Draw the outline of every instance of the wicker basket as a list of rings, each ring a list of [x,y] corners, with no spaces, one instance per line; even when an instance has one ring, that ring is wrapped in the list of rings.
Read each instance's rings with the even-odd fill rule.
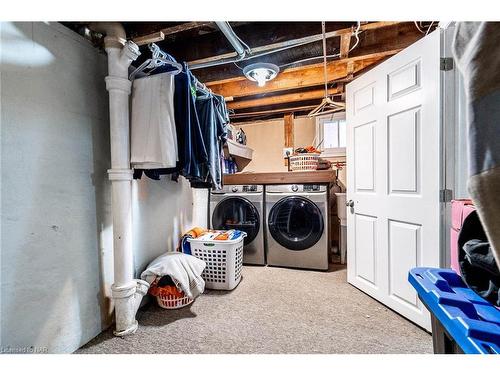
[[[319,154],[313,153],[302,154],[293,156],[290,156],[289,160],[290,162],[290,169],[293,171],[312,171],[317,169],[319,161]]]

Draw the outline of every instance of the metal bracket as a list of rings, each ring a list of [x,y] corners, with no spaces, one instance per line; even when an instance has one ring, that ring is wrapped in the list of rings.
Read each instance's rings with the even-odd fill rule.
[[[439,191],[440,197],[440,202],[451,202],[451,201],[453,198],[453,191],[450,189],[443,189]]]
[[[440,70],[443,71],[449,71],[454,69],[454,62],[452,57],[443,57],[445,58],[440,58]]]

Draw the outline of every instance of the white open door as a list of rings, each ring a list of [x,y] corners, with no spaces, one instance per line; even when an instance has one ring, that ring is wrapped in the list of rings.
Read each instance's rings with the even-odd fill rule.
[[[348,251],[348,282],[414,322],[430,331],[430,316],[407,280],[409,269],[419,266],[439,267],[440,263],[440,101],[440,31],[436,30],[347,85],[346,92],[346,102],[348,134],[347,151],[347,201],[353,201],[347,213]]]

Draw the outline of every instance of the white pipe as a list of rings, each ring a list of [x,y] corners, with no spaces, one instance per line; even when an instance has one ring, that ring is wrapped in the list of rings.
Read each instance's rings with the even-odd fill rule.
[[[108,56],[108,75],[105,79],[109,97],[111,155],[111,168],[107,171],[112,184],[112,199],[114,266],[114,283],[111,288],[115,306],[115,314],[116,326],[115,335],[122,336],[136,332],[138,326],[135,316],[143,295],[147,292],[149,285],[143,281],[134,279],[134,272],[132,242],[132,198],[131,184],[133,172],[130,168],[129,96],[131,91],[131,83],[128,79],[128,69],[130,65],[140,54],[138,46],[132,42],[126,42],[126,35],[122,25],[118,23],[106,22],[102,23],[94,23],[89,26],[92,30],[104,33],[105,50]]]
[[[235,35],[235,34],[228,22],[222,21],[215,21],[216,24],[220,30],[225,36],[229,42],[233,47],[241,60],[243,58],[247,55],[245,49],[242,44]]]

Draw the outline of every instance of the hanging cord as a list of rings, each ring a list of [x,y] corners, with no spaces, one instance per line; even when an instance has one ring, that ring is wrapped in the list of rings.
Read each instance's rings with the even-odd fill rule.
[[[325,21],[322,21],[322,25],[323,45],[323,59],[324,77],[325,83],[324,81],[325,95],[325,100],[328,96],[328,92],[327,71],[327,64],[326,43],[326,32]]]

